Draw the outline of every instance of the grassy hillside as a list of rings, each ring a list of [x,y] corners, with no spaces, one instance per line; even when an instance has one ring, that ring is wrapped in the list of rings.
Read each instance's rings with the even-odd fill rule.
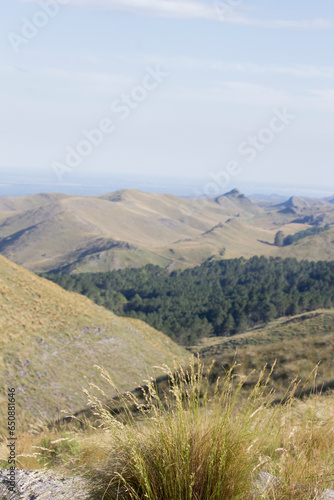
[[[28,196],[6,197],[0,197],[0,212],[23,212],[28,210],[35,209],[66,198],[70,196],[69,195],[58,193],[44,193],[35,195]]]
[[[294,257],[301,260],[306,255],[309,260],[324,260],[329,261],[334,259],[334,227],[330,227],[329,230],[303,239],[293,244],[280,249],[278,253],[282,256],[289,257]]]
[[[67,292],[58,286],[23,269],[0,256],[0,366],[1,380],[0,384],[1,424],[5,422],[4,414],[6,409],[4,395],[7,387],[15,387],[17,394],[17,404],[20,410],[18,425],[22,427],[40,414],[52,419],[62,410],[75,411],[85,406],[86,400],[81,389],[89,382],[96,380],[97,372],[93,365],[103,366],[112,373],[121,390],[131,389],[149,374],[158,374],[159,370],[152,368],[165,363],[171,363],[174,358],[182,358],[186,352],[168,338],[139,320],[119,318],[109,311],[96,305],[83,296]]]
[[[211,258],[223,255],[227,258],[246,257],[257,255],[274,256],[280,255],[285,256],[295,255],[299,258],[308,258],[309,248],[305,247],[305,242],[282,249],[273,245],[276,232],[281,229],[286,236],[308,228],[315,224],[330,224],[334,222],[334,207],[331,203],[316,205],[308,203],[292,202],[286,205],[260,207],[237,190],[209,200],[192,200],[169,195],[145,193],[137,190],[124,190],[98,197],[46,194],[24,197],[0,198],[0,253],[33,271],[47,271],[60,269],[66,272],[82,272],[105,271],[127,267],[141,267],[149,262],[173,269],[191,267]],[[319,254],[319,258],[334,259],[334,247],[331,243]]]
[[[105,424],[103,430],[91,427],[78,430],[70,427],[46,429],[39,434],[23,434],[18,441],[19,463],[22,468],[39,469],[44,465],[50,468],[64,466],[70,476],[76,473],[82,478],[92,500],[103,498],[114,500],[122,493],[122,498],[134,498],[129,491],[138,493],[137,498],[185,498],[190,486],[192,494],[202,498],[210,497],[219,499],[252,498],[311,500],[328,488],[333,488],[333,393],[298,401],[290,399],[283,405],[276,404],[296,376],[306,378],[317,363],[321,362],[316,390],[334,388],[334,310],[326,311],[320,310],[286,319],[274,321],[265,327],[229,338],[203,341],[191,350],[200,353],[205,368],[195,366],[185,373],[182,367],[177,375],[169,371],[160,379],[158,392],[153,382],[146,388],[146,398],[138,389],[132,396],[126,395],[120,399],[131,408],[136,405],[137,412],[128,414],[115,412],[112,418],[98,400],[101,396],[94,386],[90,388],[91,399]],[[280,478],[280,482],[269,484],[269,490],[254,493],[254,482],[263,471]],[[276,359],[277,365],[269,381],[256,385],[261,368],[268,363],[268,372]],[[8,452],[5,446],[0,446],[0,462],[5,463]],[[216,362],[207,378],[202,376],[214,358]],[[221,376],[220,391],[214,391],[217,378]],[[240,386],[238,374],[249,376]],[[112,395],[112,386],[104,386],[106,394]],[[276,394],[268,396],[269,388],[275,388]],[[120,401],[109,402],[118,410]],[[93,379],[101,387],[102,377]],[[118,383],[113,370],[109,370],[114,381]],[[235,361],[239,364],[228,374]],[[167,388],[168,398],[162,394]],[[313,388],[312,379],[307,388]]]
[[[238,364],[238,372],[247,375],[253,370],[258,371],[267,364],[270,368],[276,360],[277,364],[271,382],[278,395],[282,396],[293,379],[299,377],[305,380],[318,363],[318,375],[316,383],[318,391],[322,389],[334,389],[334,310],[320,310],[288,318],[276,320],[263,327],[254,329],[246,333],[227,338],[217,339],[206,339],[190,349],[193,353],[198,353],[208,366],[215,359],[216,361],[214,371],[216,377],[224,374],[226,370],[235,360]],[[312,379],[307,386],[312,388]],[[255,381],[254,376],[249,382]]]

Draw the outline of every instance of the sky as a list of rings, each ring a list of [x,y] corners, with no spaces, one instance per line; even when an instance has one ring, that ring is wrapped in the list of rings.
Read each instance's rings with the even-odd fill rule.
[[[288,192],[293,190],[320,196],[334,193],[332,118],[334,110],[334,1],[330,0],[157,0],[1,0],[0,43],[0,171],[3,181],[35,183],[46,179],[54,188],[86,182],[102,186],[116,175],[132,187],[133,179],[142,174],[146,179],[162,176],[166,181],[191,186],[194,194],[215,194],[236,186],[264,192]]]

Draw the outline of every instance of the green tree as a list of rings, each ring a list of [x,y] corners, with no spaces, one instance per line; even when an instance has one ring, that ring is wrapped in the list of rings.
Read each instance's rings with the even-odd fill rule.
[[[226,335],[230,335],[234,332],[235,326],[235,322],[233,317],[232,314],[228,314],[228,315],[223,325],[223,330],[225,334]]]
[[[245,313],[243,312],[242,312],[237,316],[239,317],[235,320],[236,326],[236,332],[238,333],[242,333],[248,330],[249,328],[249,322],[247,317]]]
[[[278,247],[283,247],[284,245],[284,233],[282,231],[278,231],[275,236],[275,238],[274,245]]]

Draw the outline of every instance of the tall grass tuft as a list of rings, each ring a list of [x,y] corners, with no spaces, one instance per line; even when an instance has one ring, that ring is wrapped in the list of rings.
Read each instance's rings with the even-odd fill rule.
[[[323,491],[334,488],[334,395],[312,395],[304,400],[297,400],[294,393],[300,393],[300,383],[293,381],[281,401],[270,388],[272,372],[264,368],[253,387],[249,383],[249,378],[239,376],[239,368],[235,365],[212,387],[213,372],[200,363],[191,361],[189,368],[177,366],[172,370],[164,366],[166,376],[155,383],[151,379],[140,389],[111,400],[97,386],[92,385],[88,397],[101,423],[100,430],[88,421],[52,429],[41,427],[41,433],[18,438],[20,463],[33,468],[50,467],[70,476],[76,471],[80,477],[77,484],[86,491],[91,500],[142,500],[230,500],[324,500]],[[100,368],[102,377],[110,383],[114,392],[116,388],[107,372]]]
[[[139,400],[131,393],[119,395],[126,417],[122,423],[96,395],[88,394],[90,403],[94,406],[108,432],[110,441],[109,455],[104,463],[90,470],[92,489],[92,498],[100,499],[199,500],[251,499],[254,491],[254,481],[261,463],[261,455],[276,412],[268,411],[274,395],[267,389],[269,378],[262,372],[255,387],[246,399],[241,396],[243,380],[234,380],[234,366],[226,373],[222,386],[218,392],[219,380],[213,395],[209,396],[209,373],[204,373],[203,365],[191,362],[189,370],[180,366],[173,370],[163,367],[170,380],[169,388],[163,395],[159,394],[153,382],[149,380],[143,391],[143,399]],[[101,369],[102,376],[115,388],[108,374]]]

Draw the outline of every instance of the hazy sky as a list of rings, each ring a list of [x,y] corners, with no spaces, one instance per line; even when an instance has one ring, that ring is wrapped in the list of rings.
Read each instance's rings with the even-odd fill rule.
[[[59,182],[76,182],[83,173],[136,173],[207,177],[218,183],[229,176],[233,185],[250,181],[260,184],[302,184],[311,188],[322,186],[334,193],[333,155],[334,71],[333,51],[334,41],[334,0],[215,0],[47,0],[35,1],[1,0],[0,33],[2,37],[0,67],[1,88],[0,169],[18,167],[27,175],[36,168]]]

